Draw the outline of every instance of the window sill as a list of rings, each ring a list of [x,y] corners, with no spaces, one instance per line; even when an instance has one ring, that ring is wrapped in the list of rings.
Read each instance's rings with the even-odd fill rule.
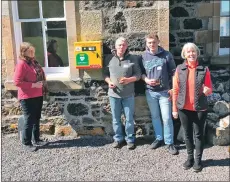
[[[62,74],[48,74],[46,75],[47,79],[48,87],[49,91],[63,91],[78,90],[83,88],[84,86],[82,82],[76,82],[70,79],[69,75],[64,73]],[[17,90],[17,87],[14,85],[13,80],[8,80],[4,83],[6,91],[7,90]]]

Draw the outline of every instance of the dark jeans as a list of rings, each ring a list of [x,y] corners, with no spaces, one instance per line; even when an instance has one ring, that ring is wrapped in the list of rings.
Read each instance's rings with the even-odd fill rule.
[[[202,157],[204,141],[203,132],[205,130],[203,130],[205,122],[207,116],[207,112],[205,111],[198,111],[200,112],[195,111],[183,110],[179,110],[179,112],[178,112],[181,122],[182,126],[184,130],[184,137],[187,150],[188,158],[190,159],[194,158],[194,146],[193,135],[194,133],[195,145],[196,152],[195,155],[195,161],[200,162]]]
[[[32,98],[20,100],[24,116],[24,126],[22,132],[22,143],[25,145],[31,145],[32,134],[35,141],[38,141],[40,136],[40,125],[41,111],[43,103],[43,98],[42,96],[40,97]]]

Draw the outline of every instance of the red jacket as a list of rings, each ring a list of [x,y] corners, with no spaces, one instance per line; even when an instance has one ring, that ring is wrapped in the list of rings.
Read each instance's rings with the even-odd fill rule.
[[[32,88],[32,83],[36,83],[37,81],[36,76],[36,72],[33,66],[28,64],[23,60],[18,60],[17,64],[16,65],[14,76],[14,82],[17,87],[18,87],[18,99],[20,100],[25,99],[38,97],[43,96],[42,89],[43,88]]]

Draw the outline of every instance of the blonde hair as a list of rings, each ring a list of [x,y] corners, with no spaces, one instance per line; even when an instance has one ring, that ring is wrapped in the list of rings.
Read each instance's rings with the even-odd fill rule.
[[[155,39],[155,38],[159,40],[159,38],[157,32],[152,32],[154,33],[151,33],[145,36],[145,39]]]
[[[197,58],[200,54],[200,49],[193,43],[189,43],[191,42],[187,43],[183,46],[181,54],[181,56],[183,59],[187,59],[186,58],[184,54],[184,53],[187,49],[191,48],[195,50],[197,54]]]
[[[26,58],[28,55],[28,50],[32,49],[30,48],[35,49],[33,45],[27,42],[22,42],[20,46],[20,51],[19,58],[23,60],[26,60]]]

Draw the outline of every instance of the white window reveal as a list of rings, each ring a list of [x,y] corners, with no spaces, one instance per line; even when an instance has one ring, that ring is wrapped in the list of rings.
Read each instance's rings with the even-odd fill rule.
[[[66,23],[65,8],[65,4],[63,0],[55,1],[45,1],[39,0],[27,1],[20,0],[16,1],[12,1],[13,15],[15,34],[16,42],[17,56],[18,56],[20,44],[22,42],[29,42],[34,45],[36,51],[35,55],[37,60],[43,67],[46,73],[62,73],[69,72],[69,66],[68,55]]]
[[[230,54],[230,30],[229,26],[230,18],[230,12],[229,1],[226,1],[222,0],[221,2],[220,19],[220,44],[219,55],[226,55]]]

